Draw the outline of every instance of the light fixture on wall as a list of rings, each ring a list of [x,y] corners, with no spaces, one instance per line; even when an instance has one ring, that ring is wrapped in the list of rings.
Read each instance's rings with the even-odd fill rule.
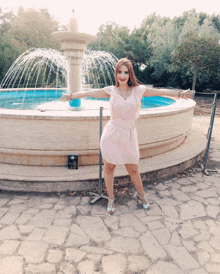
[[[76,155],[68,155],[68,169],[78,169],[78,155],[74,154]]]

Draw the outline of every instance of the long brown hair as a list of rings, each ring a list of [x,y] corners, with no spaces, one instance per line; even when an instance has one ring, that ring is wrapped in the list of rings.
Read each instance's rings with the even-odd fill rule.
[[[134,73],[133,67],[131,61],[126,58],[123,58],[119,60],[115,68],[115,79],[116,87],[119,87],[119,82],[117,80],[117,74],[121,66],[124,65],[128,68],[129,75],[128,86],[139,86],[139,85],[137,81],[136,77]]]

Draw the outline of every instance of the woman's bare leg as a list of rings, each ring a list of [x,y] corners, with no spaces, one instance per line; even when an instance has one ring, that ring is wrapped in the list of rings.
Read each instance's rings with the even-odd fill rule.
[[[114,176],[114,171],[116,166],[105,161],[104,162],[104,180],[106,185],[108,196],[108,202],[107,211],[111,214],[115,213],[114,212],[114,196],[113,192]]]
[[[143,185],[140,174],[138,169],[138,165],[134,164],[125,164],[125,166],[130,176],[131,180],[135,186],[137,190],[137,191],[139,194],[140,198],[143,197],[144,197],[144,192]],[[147,204],[145,200],[146,199],[141,199],[143,203],[143,204]]]
[[[104,169],[103,171],[104,175],[104,179],[107,190],[108,195],[109,199],[114,200],[113,188],[114,180],[114,172],[116,165],[112,164],[109,163],[104,160]]]

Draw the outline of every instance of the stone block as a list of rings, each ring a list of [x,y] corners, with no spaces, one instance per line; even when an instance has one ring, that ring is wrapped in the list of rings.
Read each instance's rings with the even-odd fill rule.
[[[127,252],[132,254],[139,253],[140,245],[139,241],[135,239],[126,238],[122,237],[118,237],[114,238],[110,241],[105,244],[105,247],[108,249],[118,252],[126,253]]]
[[[167,262],[159,261],[150,268],[147,272],[147,274],[185,274],[185,272],[184,272],[175,265],[169,262]]]
[[[206,216],[206,211],[205,213],[204,206],[203,207],[202,203],[192,200],[188,202],[185,204],[183,204],[179,207],[181,207],[181,219],[184,220],[197,218]]]
[[[0,273],[3,274],[23,274],[23,258],[20,256],[12,256],[8,257],[0,258]]]
[[[122,255],[121,254],[118,254],[114,255],[104,256],[102,260],[102,265],[104,273],[108,274],[112,274],[112,273],[116,274],[120,274],[124,273],[126,266],[127,262],[126,258]]]
[[[0,254],[5,254],[12,255],[16,250],[20,243],[20,241],[10,240],[5,240],[0,247]]]
[[[15,225],[11,225],[13,226],[8,226],[1,229],[0,232],[0,240],[13,239],[20,239],[21,236],[18,230]]]
[[[19,249],[18,253],[24,257],[27,263],[41,263],[43,260],[45,256],[45,253],[48,247],[45,243],[41,242],[27,241],[23,241]]]
[[[137,273],[142,271],[146,269],[150,266],[151,263],[150,262],[146,257],[142,256],[136,256],[132,255],[134,256],[129,256],[128,259],[128,270],[132,272],[133,273]]]
[[[198,268],[199,266],[198,262],[195,260],[185,248],[186,247],[179,247],[171,246],[167,246],[166,249],[169,253],[170,255],[174,260],[181,268],[181,269],[186,270]]]
[[[49,261],[47,262],[53,263],[57,263],[61,260],[63,253],[63,251],[61,250],[49,250],[47,260]]]
[[[85,256],[86,254],[87,253],[76,249],[71,248],[67,248],[66,251],[66,253],[65,260],[70,261],[72,261],[76,263],[80,262]]]
[[[98,242],[107,241],[111,239],[111,237],[108,231],[101,218],[99,217],[82,216],[78,216],[76,220],[77,222],[85,233],[92,239],[96,242]]]
[[[142,243],[142,245],[146,254],[153,260],[164,259],[167,255],[166,251],[165,251],[155,238],[152,233],[148,231],[148,232],[143,235],[140,239]]]
[[[66,238],[67,234],[69,230],[69,228],[67,227],[55,226],[51,226],[46,232],[43,238],[43,241],[49,244],[56,245],[62,245],[64,242]]]
[[[29,264],[25,269],[25,274],[40,274],[38,273],[43,274],[56,274],[56,272],[55,265],[48,263],[44,263],[39,265]]]

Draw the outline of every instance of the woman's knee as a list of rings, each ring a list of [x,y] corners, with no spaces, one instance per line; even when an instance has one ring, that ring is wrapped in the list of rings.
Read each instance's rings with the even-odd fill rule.
[[[104,171],[106,174],[110,174],[114,173],[114,172],[116,165],[105,162],[104,165]]]
[[[138,165],[132,164],[127,164],[125,165],[128,172],[130,176],[139,175]]]

